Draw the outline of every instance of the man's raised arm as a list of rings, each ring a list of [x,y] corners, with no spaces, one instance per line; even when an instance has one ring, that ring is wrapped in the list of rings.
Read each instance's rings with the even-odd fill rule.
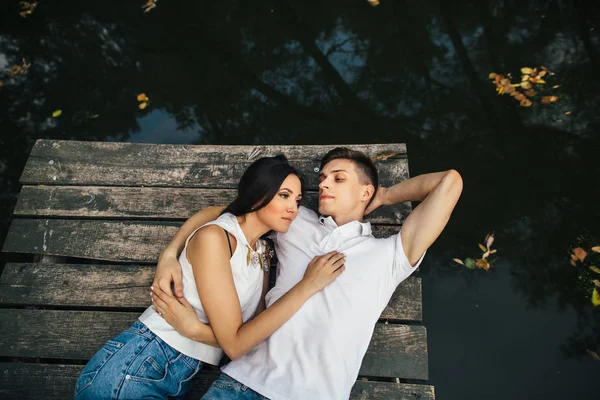
[[[204,209],[196,213],[185,222],[179,229],[173,238],[161,254],[159,258],[155,275],[153,285],[159,287],[164,293],[171,293],[171,281],[174,286],[173,294],[178,297],[183,297],[183,292],[181,266],[178,261],[178,257],[183,249],[186,240],[195,229],[218,218],[225,206],[212,206]]]
[[[446,225],[462,191],[463,183],[460,174],[455,170],[419,175],[388,188],[379,188],[376,197],[364,213],[368,214],[380,205],[390,205],[406,201],[422,201],[410,214],[403,225],[401,232],[401,238],[404,251],[411,265],[415,265],[422,255],[438,237]]]

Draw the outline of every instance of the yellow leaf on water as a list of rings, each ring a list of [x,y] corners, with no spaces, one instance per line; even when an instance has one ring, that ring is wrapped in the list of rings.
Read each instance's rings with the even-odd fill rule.
[[[143,102],[141,103],[140,103],[138,107],[139,107],[140,110],[142,110],[146,108],[148,103],[147,102]]]
[[[380,3],[380,1],[378,0],[368,0],[369,4],[374,7],[378,6]]]
[[[524,107],[529,107],[533,104],[532,103],[529,99],[523,99],[522,101],[521,99],[520,105]]]
[[[532,87],[531,83],[526,81],[521,83],[521,87],[526,90],[529,89],[533,88]]]
[[[497,74],[493,72],[491,73],[490,73],[488,77],[490,78],[488,79],[495,79],[497,75]]]
[[[585,259],[587,255],[587,252],[581,248],[578,247],[578,248],[573,249],[572,253],[579,261],[583,262]]]
[[[491,247],[493,243],[495,238],[494,233],[490,233],[492,234],[487,234],[485,240],[485,244],[489,250]]]
[[[143,93],[140,93],[139,95],[138,93],[137,100],[140,102],[146,102],[150,99]]]
[[[572,114],[572,111],[568,111],[563,114],[568,115]]]
[[[480,268],[486,270],[486,271],[489,270],[490,266],[489,262],[485,259],[481,258],[483,259],[477,259],[475,265]]]
[[[596,287],[600,287],[600,280],[593,280],[592,282],[594,283]]]
[[[556,85],[552,87],[552,89],[556,89],[560,87],[560,85]]]
[[[600,246],[595,246],[591,248],[592,251],[598,253],[600,253]]]
[[[530,74],[534,71],[530,68],[528,67],[525,67],[521,68],[521,73],[524,74]]]
[[[528,75],[523,75],[521,79],[523,80],[521,81],[525,81],[529,80],[530,76]]]
[[[0,87],[4,86],[3,85],[3,81],[0,81]]]
[[[53,118],[59,117],[62,113],[62,110],[59,109],[59,110],[54,111],[52,115]]]
[[[488,251],[487,250],[487,249],[484,245],[480,244],[478,244],[479,248],[484,252]]]
[[[600,274],[600,268],[599,268],[595,266],[590,266],[589,269],[595,272]]]
[[[600,356],[592,350],[586,349],[586,351],[591,357],[597,361],[600,361]]]
[[[461,260],[457,258],[453,258],[453,261],[461,265],[465,265],[462,260]]]
[[[600,305],[600,294],[596,288],[593,289],[592,298],[592,303],[595,307],[596,306]]]
[[[490,254],[494,254],[498,251],[495,249],[494,249],[490,251]]]

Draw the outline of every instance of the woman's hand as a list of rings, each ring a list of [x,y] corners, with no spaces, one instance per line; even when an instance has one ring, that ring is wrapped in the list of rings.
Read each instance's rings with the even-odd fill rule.
[[[389,204],[386,197],[387,193],[387,188],[380,186],[378,189],[374,199],[373,200],[366,209],[364,215],[367,215],[372,212],[380,206],[383,205],[387,205]]]
[[[309,264],[302,280],[299,284],[304,284],[310,295],[314,294],[322,290],[333,281],[344,271],[346,258],[345,254],[333,251],[324,255],[314,257]]]
[[[184,337],[210,345],[218,347],[218,344],[210,326],[203,324],[197,317],[193,308],[185,298],[176,298],[166,293],[156,286],[151,286],[152,303],[158,313],[179,333]]]
[[[174,287],[173,294],[179,298],[183,298],[182,272],[180,263],[179,262],[176,253],[170,252],[163,252],[159,258],[152,286],[160,288],[164,293],[171,294],[171,283],[173,282]]]

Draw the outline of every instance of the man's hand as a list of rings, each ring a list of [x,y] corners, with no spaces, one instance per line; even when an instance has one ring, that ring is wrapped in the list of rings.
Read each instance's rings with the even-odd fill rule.
[[[158,286],[151,286],[152,303],[157,312],[179,333],[183,336],[215,347],[219,347],[213,332],[210,326],[203,324],[198,318],[191,304],[184,298],[176,298],[164,292]]]
[[[375,197],[366,209],[364,215],[368,215],[380,206],[383,205],[389,205],[389,203],[387,199],[387,188],[383,187],[380,186],[377,191]]]
[[[162,253],[159,259],[154,279],[152,286],[160,288],[164,292],[169,294],[172,292],[171,287],[171,282],[174,286],[173,294],[178,297],[182,298],[183,296],[182,274],[181,267],[176,255],[173,253]]]

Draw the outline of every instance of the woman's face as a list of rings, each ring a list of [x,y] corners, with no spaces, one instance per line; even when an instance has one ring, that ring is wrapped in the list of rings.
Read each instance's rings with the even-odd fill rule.
[[[292,222],[297,215],[299,203],[302,197],[301,188],[301,184],[299,178],[295,175],[289,174],[282,183],[278,191],[271,201],[264,207],[256,212],[259,219],[272,230],[283,233],[287,232]]]

